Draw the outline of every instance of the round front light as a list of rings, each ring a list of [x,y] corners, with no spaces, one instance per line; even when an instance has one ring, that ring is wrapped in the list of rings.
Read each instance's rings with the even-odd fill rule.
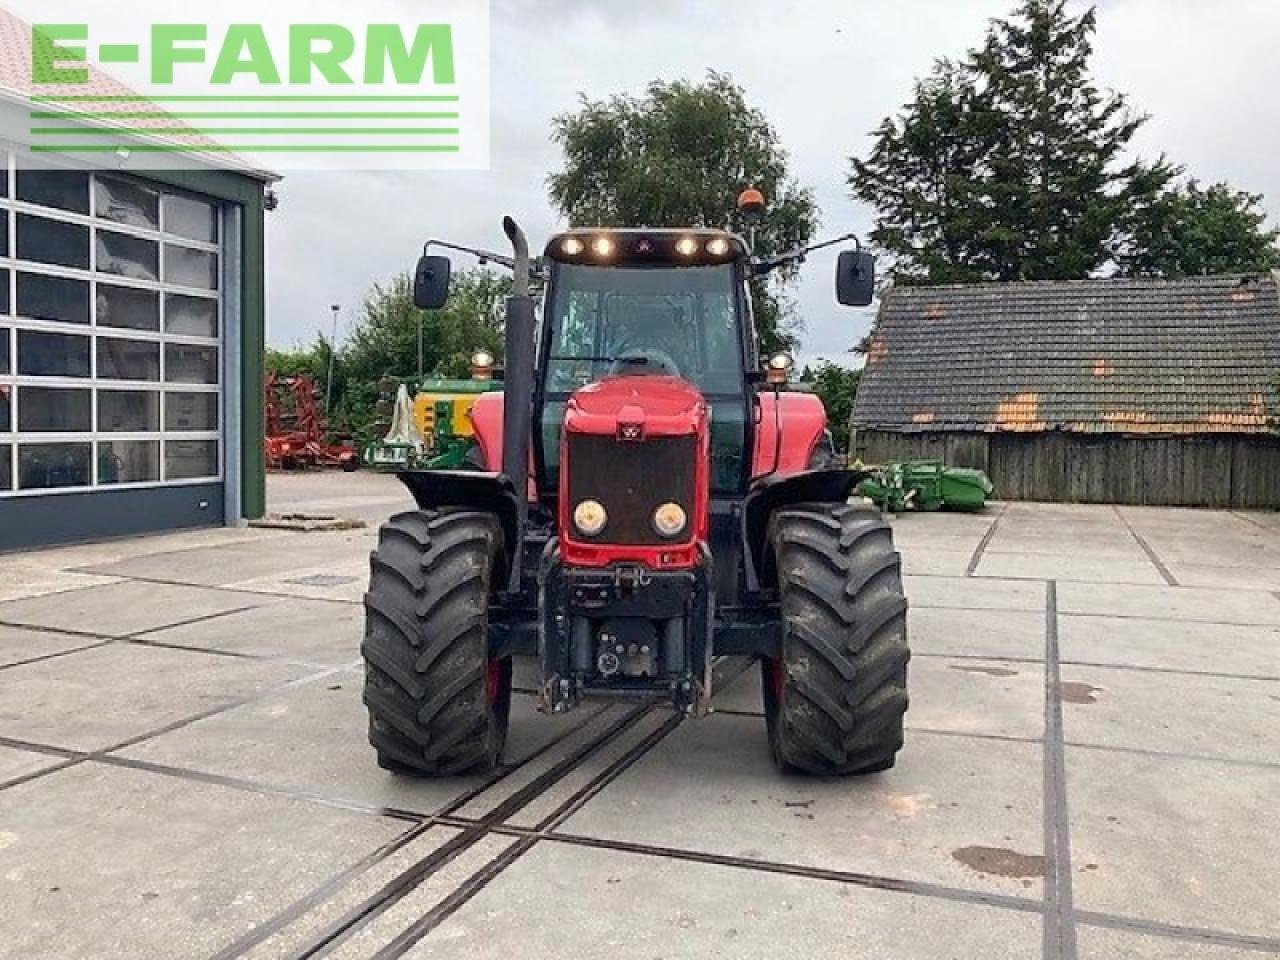
[[[470,366],[471,374],[474,379],[487,380],[492,378],[494,363],[494,357],[486,351],[480,350],[473,354],[470,359]]]
[[[607,513],[603,505],[596,500],[588,499],[578,503],[573,512],[573,522],[578,531],[585,536],[595,536],[602,532],[607,522]]]
[[[615,244],[613,239],[608,236],[601,235],[596,237],[592,243],[592,249],[595,255],[599,258],[609,258],[615,253]]]
[[[577,237],[571,236],[565,238],[560,245],[563,253],[570,256],[576,256],[582,253],[584,249],[584,244],[582,240]]]
[[[730,246],[729,241],[723,237],[715,237],[708,241],[706,248],[708,254],[717,257],[725,256],[729,252]]]
[[[694,237],[686,235],[679,238],[675,245],[675,249],[678,254],[685,257],[691,257],[695,255],[697,251],[697,242]]]
[[[687,513],[678,503],[668,502],[657,507],[653,515],[653,527],[662,537],[673,538],[685,530],[687,523]]]
[[[785,384],[789,378],[793,363],[792,358],[786,352],[778,352],[769,358],[766,365],[766,383],[773,385]]]

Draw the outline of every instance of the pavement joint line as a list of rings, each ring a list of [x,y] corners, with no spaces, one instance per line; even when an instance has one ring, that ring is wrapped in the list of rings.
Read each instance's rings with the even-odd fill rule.
[[[1012,735],[994,734],[914,726],[908,725],[906,729],[907,733],[922,733],[928,735],[935,735],[1023,744],[1040,745],[1044,742],[1042,738],[1024,737]],[[761,712],[728,708],[715,708],[709,715],[710,717],[721,716],[765,720],[765,715]]]
[[[200,770],[127,757],[102,754],[89,756],[83,759],[93,762],[196,782],[225,787],[259,795],[307,802],[328,808],[373,815],[416,824],[430,819],[431,815],[399,808],[360,803],[309,791],[277,786]]]
[[[1154,674],[1225,679],[1261,682],[1280,682],[1280,675],[1248,674],[1202,670],[1192,670],[1176,668],[1123,664],[1065,659],[1060,661],[1060,665],[1066,666],[1121,670]]]
[[[971,577],[953,574],[942,574],[904,571],[904,576],[926,580],[961,580],[968,579],[981,582],[1046,583],[1051,579],[1060,584],[1095,586],[1114,586],[1148,588],[1172,586],[1182,590],[1208,590],[1238,594],[1266,594],[1274,592],[1265,587],[1222,585],[1206,586],[1193,584],[1145,583],[1095,579],[1082,579],[1067,577],[1020,576],[1005,574],[994,576],[976,574]],[[1005,610],[1025,613],[1027,608],[990,606],[979,607],[939,604],[916,604],[912,605],[928,609],[988,610]]]
[[[545,833],[565,822],[681,725],[686,718],[683,713],[675,713],[605,768],[538,823],[533,833],[517,840],[452,889],[446,896],[373,955],[376,960],[393,960],[404,955],[536,845]]]
[[[601,749],[626,732],[654,709],[653,703],[643,703],[625,713],[599,736],[582,745],[515,793],[502,801],[473,827],[461,833],[404,870],[373,894],[310,937],[299,947],[286,955],[292,960],[304,960],[328,952],[389,909],[418,887],[423,881],[488,835],[494,826],[535,800]]]
[[[114,565],[139,560],[150,560],[187,554],[203,553],[241,546],[254,545],[274,539],[282,539],[296,535],[302,532],[289,529],[262,527],[257,529],[271,531],[265,536],[240,538],[223,543],[189,546],[104,561],[79,564],[58,568],[66,572],[98,576],[123,576],[120,574],[103,572]],[[135,539],[130,536],[123,539]]]
[[[1075,610],[1063,611],[1059,610],[1059,619],[1092,618],[1193,624],[1265,628],[1274,628],[1279,624],[1266,622],[1221,620],[1193,617],[1164,616],[1153,614],[1128,614],[1116,612],[1081,611]],[[988,613],[1034,613],[1039,612],[1023,607],[974,606],[912,602],[911,609],[920,609]],[[1057,584],[1066,583],[1086,584],[1092,586],[1156,587],[1166,589],[1164,585],[1149,584],[1145,585],[1126,584],[1122,585],[1080,581],[1070,581],[1056,580]],[[1268,591],[1240,591],[1267,594]],[[1274,597],[1280,600],[1280,591],[1275,591]],[[1182,590],[1196,589],[1184,586]]]
[[[1015,656],[998,656],[983,654],[966,654],[925,652],[912,649],[912,658],[946,659],[1014,663],[1029,665],[1043,665],[1043,659],[1033,657]]]
[[[22,597],[16,597],[0,602],[0,605],[22,601],[56,597],[68,594],[99,590],[118,585],[128,578],[115,575],[110,575],[111,582],[103,583],[93,583],[53,590]],[[58,574],[89,575],[104,578],[109,576],[102,574],[85,574],[69,568],[50,567],[49,572]],[[20,556],[20,554],[0,554],[0,559],[7,557]]]
[[[1251,674],[1142,665],[1066,659],[1059,658],[1059,666],[1075,666],[1172,675],[1269,682],[1280,682],[1280,675]],[[1044,664],[1043,660],[1030,657],[1009,657],[974,654],[959,654],[926,652],[912,650],[912,658],[970,660],[1015,663],[1032,666]]]
[[[531,836],[551,842],[637,855],[727,867],[736,869],[842,883],[855,886],[1035,914],[1044,914],[1048,909],[1043,900],[949,886],[935,883],[839,869],[735,856],[704,851],[601,838],[552,830],[539,831],[504,825],[493,832],[514,836]]]
[[[112,642],[123,638],[119,636],[99,633],[71,628],[61,628],[49,627],[37,624],[25,623],[0,619],[0,627],[23,630],[45,634],[52,634],[91,640]]]
[[[415,840],[433,825],[450,825],[446,821],[456,812],[503,780],[537,760],[607,710],[607,705],[601,705],[586,716],[581,724],[564,730],[513,764],[503,765],[486,777],[478,784],[445,803],[436,812],[424,816],[419,824],[373,851],[356,863],[334,875],[299,899],[220,950],[211,960],[227,960],[242,956],[288,927],[316,907],[328,901],[359,876],[378,865]],[[243,787],[248,788],[252,781],[243,781]]]
[[[121,581],[127,581],[164,586],[170,586],[237,594],[256,597],[267,597],[286,600],[313,601],[323,603],[335,603],[347,606],[357,606],[362,604],[364,600],[350,600],[332,597],[321,597],[303,594],[243,588],[230,585],[210,585],[151,577],[144,577],[120,574],[115,576]],[[97,586],[111,586],[119,584],[94,585]]]
[[[1008,508],[1007,502],[1000,509],[978,543],[966,567],[964,577],[973,577],[980,563],[987,548],[994,536],[1001,520]]]
[[[160,626],[118,634],[110,634],[64,627],[52,627],[36,624],[16,622],[0,619],[0,626],[26,630],[34,632],[51,633],[90,639],[108,641],[133,641],[144,637],[148,634],[190,625],[202,623],[225,616],[264,608],[270,604],[260,603],[206,614],[173,622]]]
[[[67,759],[85,760],[89,755],[89,751],[81,751],[38,742],[4,736],[0,736],[0,745],[14,749]]]
[[[1113,511],[1122,524],[1169,586],[1179,586],[1178,581],[1147,541],[1134,528],[1117,505],[1112,506]]]
[[[1235,510],[1227,511],[1230,515],[1243,522],[1259,529],[1267,533],[1276,533],[1277,529],[1264,524],[1242,512]]]
[[[6,670],[16,667],[24,666],[59,658],[109,645],[114,641],[108,639],[103,639],[64,650],[28,658],[0,665],[0,671]]]
[[[260,662],[277,663],[312,669],[323,669],[332,665],[274,654],[248,651],[225,650],[206,646],[162,641],[142,636],[123,637],[118,641],[124,644],[222,657]]]
[[[200,624],[225,617],[269,607],[271,603],[251,603],[244,606],[208,613],[166,624],[133,631],[122,635],[119,639],[130,640],[145,640],[148,635],[182,627]]]
[[[336,666],[283,682],[180,719],[148,732],[134,736],[115,744],[90,752],[90,757],[114,753],[186,727],[201,721],[259,701],[278,694],[328,678],[344,671],[346,666]]]
[[[1064,741],[1065,747],[1146,757],[1154,759],[1164,759],[1211,763],[1271,770],[1280,768],[1280,761],[1269,761],[1222,757],[1176,751],[1167,751],[1128,746],[1121,746],[1071,741]]]
[[[439,863],[434,863],[418,880],[414,882],[401,894],[401,898],[414,888],[425,878],[472,846],[482,838],[493,832],[493,827],[489,825],[490,820],[496,820],[503,819],[530,803],[541,793],[549,790],[571,773],[577,764],[584,762],[597,749],[612,741],[615,736],[621,736],[627,727],[623,727],[623,730],[605,733],[602,740],[586,745],[586,753],[579,758],[576,763],[567,767],[559,777],[552,777],[542,789],[514,808],[503,814],[503,807],[515,800],[520,794],[510,797],[481,820],[469,820],[461,818],[453,818],[454,823],[462,822],[463,829],[467,829],[468,833],[450,841],[438,850],[434,850],[425,860],[437,859]],[[327,900],[351,879],[363,870],[356,870],[356,872],[349,873],[337,882],[331,881],[323,888],[324,892],[315,891],[284,912],[289,915],[278,915],[267,924],[248,935],[216,955],[215,960],[229,960],[233,957],[241,956],[244,952],[283,929],[320,902]],[[435,814],[435,822],[442,822],[455,810],[462,809],[473,799],[487,790],[489,785],[485,785],[470,795],[464,795]],[[753,658],[741,658],[741,664],[731,663],[731,666],[737,667],[723,681],[719,689],[726,690],[744,675],[754,662]],[[545,750],[579,730],[596,717],[601,716],[608,708],[603,705],[578,727],[566,732],[537,753],[525,759],[529,762]],[[336,941],[333,937],[319,946],[320,950],[327,950],[346,938],[356,928],[350,928],[340,933]],[[654,709],[660,709],[660,704],[648,704],[641,711],[635,722],[653,712]],[[673,728],[682,718],[678,713],[658,729],[666,732],[668,724]],[[469,835],[474,832],[475,838],[469,842],[463,842],[461,838]],[[360,928],[371,920],[373,916],[368,916],[360,921]],[[582,796],[594,785],[590,784],[576,796]],[[525,787],[525,790],[538,785],[538,781],[534,781]],[[546,777],[554,773],[553,769],[542,775]],[[457,846],[455,850],[445,850],[445,847]],[[333,928],[335,924],[331,924],[329,929]],[[594,797],[594,791],[589,795]],[[414,867],[420,867],[421,862]],[[411,866],[410,870],[416,869]],[[370,863],[369,867],[375,864]],[[405,876],[402,872],[401,877]]]
[[[578,728],[571,728],[511,766],[499,768],[499,775],[488,778],[480,784],[460,796],[466,799],[450,801],[437,812],[416,811],[365,803],[327,795],[315,790],[293,788],[186,767],[127,757],[95,753],[79,754],[76,759],[145,771],[171,777],[222,786],[256,794],[308,802],[322,806],[416,823],[432,821],[443,813],[460,807],[571,734]],[[43,745],[31,744],[53,755],[72,752]],[[584,719],[585,724],[604,711],[602,707]]]
[[[1043,955],[1046,960],[1075,960],[1078,955],[1073,903],[1069,822],[1066,792],[1066,776],[1057,610],[1057,583],[1051,580],[1047,586],[1045,610],[1045,748],[1043,752],[1044,786],[1043,805],[1046,866],[1045,877],[1045,911],[1043,927]]]
[[[50,774],[54,773],[83,762],[84,758],[66,760],[48,767],[44,768],[0,782],[0,791],[15,787]]]
[[[1075,914],[1077,922],[1084,925],[1106,929],[1145,934],[1152,936],[1227,947],[1264,953],[1273,956],[1280,953],[1280,938],[1259,935],[1241,934],[1226,931],[1154,921],[1094,911],[1078,910]]]
[[[9,745],[15,748],[66,756],[67,763],[25,776],[17,781],[0,784],[0,790],[34,779],[83,762],[94,760],[111,762],[108,755],[183,728],[190,725],[297,687],[316,682],[345,671],[346,666],[329,668],[284,682],[172,722],[163,726],[105,747],[87,751],[82,751],[14,739],[0,736],[0,745]]]

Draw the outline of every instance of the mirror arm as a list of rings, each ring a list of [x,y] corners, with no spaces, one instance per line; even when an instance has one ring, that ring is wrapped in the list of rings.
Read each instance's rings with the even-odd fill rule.
[[[491,262],[514,272],[516,271],[516,259],[510,256],[482,249],[460,245],[437,239],[429,239],[424,244],[422,254],[426,255],[431,247],[435,246],[471,255],[477,258],[481,266]],[[541,278],[542,274],[541,264],[535,260],[530,260],[528,267],[528,275],[531,280],[537,280]]]
[[[428,239],[423,246],[423,255],[427,254],[432,245],[475,256],[482,265],[490,261],[496,263],[510,270],[514,270],[515,264],[511,257],[477,248],[468,247],[437,239]]]
[[[850,241],[854,243],[855,249],[861,251],[861,245],[856,234],[851,233],[804,247],[798,248],[768,259],[754,260],[751,265],[753,276],[762,276],[782,266],[803,262],[809,254],[815,251]]]

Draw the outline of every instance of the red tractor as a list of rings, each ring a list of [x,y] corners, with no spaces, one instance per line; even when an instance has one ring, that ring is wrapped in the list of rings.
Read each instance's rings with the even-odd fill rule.
[[[449,775],[497,764],[508,726],[514,654],[539,658],[542,710],[566,712],[586,697],[669,698],[680,711],[706,713],[712,693],[712,657],[744,655],[760,659],[769,742],[779,767],[820,775],[861,774],[888,769],[902,745],[909,652],[900,564],[890,529],[878,513],[848,504],[862,471],[829,469],[825,412],[816,396],[781,389],[791,362],[782,354],[761,365],[747,282],[847,237],[770,259],[755,258],[739,236],[720,230],[592,229],[553,236],[540,260],[531,262],[523,232],[509,217],[503,222],[514,256],[428,241],[510,267],[516,280],[506,307],[504,392],[483,395],[472,412],[483,468],[477,471],[409,471],[399,475],[419,506],[386,522],[372,558],[364,644],[370,740],[384,769],[420,775]],[[839,256],[836,291],[842,305],[868,305],[873,295],[874,257],[855,249]],[[424,251],[415,274],[415,303],[436,310],[447,300],[451,261]],[[530,293],[530,279],[546,284],[540,323]]]

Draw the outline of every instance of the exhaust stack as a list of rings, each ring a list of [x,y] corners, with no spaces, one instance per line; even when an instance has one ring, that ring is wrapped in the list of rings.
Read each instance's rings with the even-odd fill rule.
[[[518,510],[518,531],[509,583],[512,589],[519,589],[522,557],[519,546],[522,541],[528,515],[528,469],[532,419],[535,308],[530,292],[530,261],[526,235],[510,216],[503,219],[503,229],[512,245],[514,254],[514,273],[513,292],[505,304],[505,355],[502,471],[516,487]]]

